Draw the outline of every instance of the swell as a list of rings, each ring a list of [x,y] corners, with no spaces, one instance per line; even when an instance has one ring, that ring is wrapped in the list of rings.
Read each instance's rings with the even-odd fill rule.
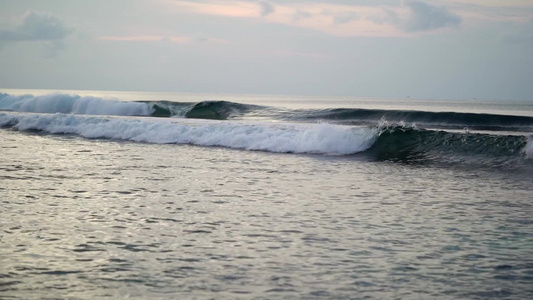
[[[147,101],[141,102],[148,105],[152,110],[151,116],[158,117],[181,117],[201,119],[205,119],[224,120],[242,116],[245,114],[254,110],[260,110],[265,107],[255,105],[243,104],[227,101],[213,101],[207,100],[198,103],[184,102],[156,101]]]
[[[321,123],[254,122],[189,119],[169,119],[118,117],[98,117],[58,114],[0,113],[0,127],[26,131],[39,131],[55,134],[74,134],[88,138],[103,138],[153,143],[191,144],[201,146],[219,146],[240,149],[290,153],[315,153],[331,155],[349,155],[358,153],[376,160],[405,161],[436,161],[453,163],[472,162],[488,165],[515,164],[531,164],[533,160],[533,136],[515,135],[496,135],[476,133],[418,129],[405,127],[352,126]]]
[[[447,162],[482,161],[486,164],[496,164],[506,162],[533,159],[533,136],[513,135],[497,135],[463,132],[459,133],[439,130],[429,130],[404,127],[388,127],[382,129],[375,143],[366,151],[379,160],[406,161],[432,161],[439,160]]]
[[[367,109],[340,109],[329,109],[309,111],[305,112],[302,117],[306,119],[319,119],[337,121],[348,124],[389,123],[395,124],[406,123],[413,123],[419,126],[433,126],[437,128],[448,129],[461,129],[465,127],[474,130],[485,130],[498,131],[502,130],[532,132],[533,130],[533,117],[478,113],[446,112],[412,111],[414,110],[389,110]]]

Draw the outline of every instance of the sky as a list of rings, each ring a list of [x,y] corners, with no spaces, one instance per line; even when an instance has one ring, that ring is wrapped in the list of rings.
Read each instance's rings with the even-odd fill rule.
[[[533,100],[533,0],[334,0],[330,1],[274,0],[75,0],[0,0],[0,88],[70,89],[93,90],[305,95],[437,99]]]

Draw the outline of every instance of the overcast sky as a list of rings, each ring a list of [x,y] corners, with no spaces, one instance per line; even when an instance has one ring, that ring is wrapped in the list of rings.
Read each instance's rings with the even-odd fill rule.
[[[234,0],[207,0],[199,1],[177,0],[80,0],[74,1],[52,0],[0,0],[0,88],[81,89],[104,90],[317,95],[377,97],[402,97],[448,99],[502,99],[533,100],[533,0],[335,0],[331,1],[271,0],[264,1]]]

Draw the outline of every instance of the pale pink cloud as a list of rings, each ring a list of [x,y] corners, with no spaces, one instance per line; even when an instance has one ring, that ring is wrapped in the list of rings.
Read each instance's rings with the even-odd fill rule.
[[[159,0],[158,3],[163,5],[166,10],[179,14],[191,14],[238,18],[247,18],[259,22],[272,23],[313,30],[340,37],[366,36],[375,37],[410,37],[447,30],[454,30],[463,24],[468,27],[486,24],[488,22],[503,22],[526,23],[531,20],[531,9],[533,9],[533,0],[435,0],[431,1],[419,0],[403,0],[394,5],[380,5],[369,6],[350,4],[336,4],[323,1],[302,1],[292,2],[225,0],[205,0],[201,1],[181,0]],[[437,26],[414,30],[410,26],[418,20],[427,20],[435,16],[419,15],[425,11],[414,11],[414,3],[428,7],[434,12],[440,12],[441,17],[455,18],[455,22],[447,23]]]
[[[198,43],[208,43],[223,44],[228,42],[222,39],[212,38],[196,38],[184,36],[174,36],[152,35],[133,35],[131,36],[103,36],[99,37],[99,40],[107,41],[124,42],[157,42],[159,41],[164,42],[168,42],[184,44],[197,42]]]
[[[162,2],[172,7],[192,13],[202,14],[217,15],[231,17],[259,17],[261,14],[261,9],[260,4],[241,1],[211,1],[207,2],[185,1],[179,1],[163,0]]]
[[[251,18],[264,22],[281,24],[320,31],[332,35],[345,37],[354,36],[407,36],[403,31],[398,29],[394,24],[375,21],[387,17],[387,10],[394,10],[399,15],[404,15],[408,12],[402,7],[378,7],[334,4],[315,2],[301,2],[290,4],[271,4],[272,11],[267,14],[263,13],[264,8],[260,2],[230,1],[205,1],[204,2],[161,0],[165,7],[179,13],[201,14],[226,17]]]
[[[451,3],[464,4],[469,4],[481,6],[496,7],[503,7],[526,8],[533,8],[533,1],[529,0],[437,0],[439,2],[447,4]]]
[[[492,11],[470,10],[465,10],[458,13],[458,15],[462,17],[465,22],[464,23],[469,26],[485,26],[486,23],[505,22],[510,23],[523,24],[528,23],[531,19],[531,14],[525,14],[503,15],[500,13]]]
[[[510,22],[520,24],[526,23],[530,21],[532,16],[531,12],[533,9],[533,0],[435,0],[435,5],[445,5],[454,9],[458,15],[462,17],[465,22],[463,22],[469,26],[474,26],[477,24],[484,24],[488,22]]]
[[[136,42],[140,42],[161,41],[166,41],[178,43],[188,43],[193,40],[189,37],[174,37],[154,35],[140,35],[136,36],[103,36],[98,39],[108,41],[113,41]]]

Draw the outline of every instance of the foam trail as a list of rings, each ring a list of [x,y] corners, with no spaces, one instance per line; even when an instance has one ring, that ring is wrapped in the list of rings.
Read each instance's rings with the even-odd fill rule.
[[[82,97],[77,95],[57,94],[51,94],[39,96],[27,95],[16,96],[0,93],[0,110],[5,110],[21,112],[48,113],[67,113],[95,115],[144,116],[150,115],[153,111],[149,104],[136,102],[125,102],[94,97]]]
[[[89,138],[106,138],[155,143],[191,144],[205,146],[221,146],[242,149],[292,153],[319,153],[333,155],[343,155],[361,152],[369,148],[375,141],[379,133],[379,129],[327,124],[267,123],[248,123],[202,120],[180,119],[139,119],[115,117],[96,117],[56,114],[52,115],[40,114],[25,114],[5,113],[0,115],[0,127],[11,127],[21,130],[37,130],[52,133],[62,133],[75,134]]]

